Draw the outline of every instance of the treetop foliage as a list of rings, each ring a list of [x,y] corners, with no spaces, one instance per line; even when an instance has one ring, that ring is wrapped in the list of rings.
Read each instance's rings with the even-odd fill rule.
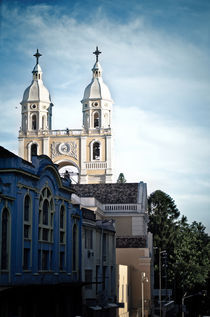
[[[185,216],[180,217],[180,213],[173,199],[168,195],[160,190],[157,190],[150,195],[148,199],[148,205],[149,219],[148,230],[153,233],[153,240],[154,246],[159,250],[166,250],[167,254],[167,277],[169,286],[173,289],[175,295],[179,301],[182,295],[186,292],[189,294],[205,288],[207,284],[208,276],[210,276],[210,240],[202,223],[193,222],[192,224],[188,224]],[[155,258],[155,270],[158,275],[158,255]]]
[[[117,180],[117,183],[126,183],[126,180],[123,173],[120,173]]]

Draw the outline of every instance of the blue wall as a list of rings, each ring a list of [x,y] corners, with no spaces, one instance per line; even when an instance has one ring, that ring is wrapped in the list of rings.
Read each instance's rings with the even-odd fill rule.
[[[8,234],[8,255],[9,261],[7,270],[3,270],[0,263],[0,285],[41,284],[51,284],[80,281],[81,277],[81,212],[78,205],[72,205],[70,201],[72,192],[70,181],[67,179],[62,179],[59,174],[56,167],[48,157],[43,155],[33,157],[32,163],[25,161],[19,157],[1,147],[0,148],[0,261],[2,253],[2,213],[5,207],[9,211]],[[52,240],[46,241],[40,241],[39,236],[39,221],[40,195],[44,188],[48,188],[52,196],[53,221],[52,226]],[[30,239],[24,238],[24,200],[26,195],[30,196],[32,205],[31,209],[30,234]],[[73,251],[72,247],[73,243],[72,228],[75,223],[77,227],[76,261],[77,265],[75,272],[72,271],[73,255]],[[60,210],[62,204],[66,212],[66,216],[64,225],[65,237],[65,244],[60,243]],[[24,268],[24,249],[30,249],[30,253],[27,264]],[[27,259],[27,250],[25,250],[25,259]],[[62,256],[60,261],[60,252],[64,252]],[[48,267],[43,269],[43,263]],[[42,261],[39,260],[42,253]],[[62,261],[63,267],[59,267]]]

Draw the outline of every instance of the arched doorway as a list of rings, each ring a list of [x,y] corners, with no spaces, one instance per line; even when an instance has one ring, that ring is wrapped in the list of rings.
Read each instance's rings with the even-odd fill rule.
[[[79,181],[79,176],[80,172],[79,171],[79,167],[74,164],[73,162],[69,161],[57,161],[59,162],[54,162],[59,165],[59,172],[62,178],[63,177],[70,177],[72,184],[77,184]]]

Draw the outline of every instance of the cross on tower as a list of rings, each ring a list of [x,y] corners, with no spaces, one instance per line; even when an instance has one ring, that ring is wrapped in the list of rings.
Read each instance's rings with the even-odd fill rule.
[[[36,54],[32,55],[36,57],[36,63],[37,65],[39,61],[39,57],[43,55],[39,53],[38,48]]]
[[[100,53],[101,55],[101,53],[98,49],[98,45],[96,48],[96,51],[92,53],[96,55],[96,62],[98,62],[98,57]]]

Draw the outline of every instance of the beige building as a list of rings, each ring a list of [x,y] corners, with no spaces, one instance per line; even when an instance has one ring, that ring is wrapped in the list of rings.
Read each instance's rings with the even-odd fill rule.
[[[22,110],[21,114],[22,116],[21,127],[19,133],[19,155],[26,160],[31,161],[31,156],[44,154],[49,156],[54,163],[58,164],[60,169],[71,170],[71,167],[78,174],[80,183],[109,183],[112,181],[111,146],[111,128],[112,106],[113,102],[108,88],[103,81],[102,74],[102,69],[98,59],[99,52],[98,47],[94,53],[96,56],[96,61],[92,69],[93,76],[91,82],[85,89],[82,101],[83,122],[82,129],[72,130],[52,130],[52,108],[53,106],[48,89],[45,87],[42,79],[43,75],[41,67],[39,64],[39,59],[41,55],[38,51],[34,56],[36,57],[36,64],[32,72],[33,76],[31,85],[25,91],[21,102]]]
[[[148,220],[147,209],[147,189],[145,183],[142,182],[138,183],[130,183],[120,184],[116,183],[108,184],[91,184],[87,185],[83,184],[72,185],[77,195],[73,195],[74,202],[86,207],[94,211],[97,219],[101,219],[114,220],[116,228],[116,264],[127,266],[129,270],[129,285],[128,287],[130,300],[128,300],[127,295],[123,296],[124,300],[125,310],[119,310],[119,314],[126,314],[132,317],[141,317],[143,312],[144,316],[148,316],[151,310],[152,302],[152,262],[152,236],[147,231],[147,224]],[[123,270],[118,270],[117,279],[117,283],[120,285],[124,284],[120,275],[126,276]],[[122,290],[118,289],[118,299],[121,300]]]

